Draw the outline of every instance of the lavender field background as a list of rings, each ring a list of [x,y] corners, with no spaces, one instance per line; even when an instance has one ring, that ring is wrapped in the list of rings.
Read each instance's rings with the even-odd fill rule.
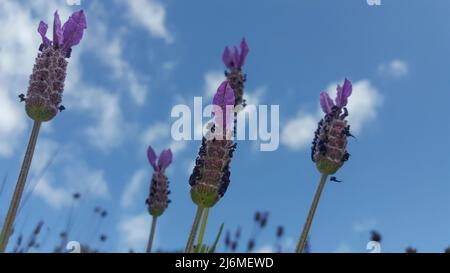
[[[89,22],[83,40],[74,50],[69,61],[63,104],[67,109],[50,122],[43,125],[24,195],[8,250],[12,251],[20,235],[26,244],[41,221],[42,225],[36,247],[29,248],[29,252],[52,252],[61,245],[61,233],[66,232],[68,241],[77,241],[101,252],[145,252],[151,221],[145,203],[153,170],[146,159],[146,148],[151,145],[158,151],[170,147],[173,153],[173,164],[165,171],[170,181],[172,203],[159,221],[154,244],[155,251],[183,251],[196,208],[191,200],[188,182],[201,141],[174,141],[170,134],[172,107],[177,104],[193,105],[193,96],[202,96],[206,105],[225,77],[222,53],[225,46],[237,44],[244,36],[251,48],[245,64],[247,78],[245,95],[249,104],[280,105],[280,146],[275,152],[260,152],[258,141],[239,141],[231,166],[231,184],[225,196],[211,211],[205,240],[209,243],[213,240],[221,224],[225,222],[225,231],[216,251],[230,251],[225,244],[226,233],[241,230],[241,241],[236,251],[247,251],[248,238],[257,237],[254,252],[293,252],[319,178],[317,170],[310,158],[310,144],[322,115],[318,101],[320,91],[333,89],[347,77],[353,82],[353,93],[349,101],[349,122],[357,139],[349,139],[350,159],[336,175],[343,183],[327,183],[310,234],[311,252],[365,252],[372,229],[382,233],[382,252],[404,252],[409,245],[421,252],[443,252],[450,244],[450,185],[448,141],[450,135],[449,110],[450,90],[450,2],[443,0],[428,1],[384,0],[380,6],[369,6],[365,0],[332,1],[322,0],[299,1],[239,0],[217,1],[136,0],[122,1],[81,0],[81,6],[69,6],[65,0],[0,0],[0,181],[0,222],[5,217],[26,147],[32,124],[17,96],[26,92],[28,81],[41,41],[37,29],[40,19],[51,23],[56,9],[63,19],[82,7]],[[256,211],[268,212],[267,222],[261,230],[253,220]],[[283,227],[283,237],[277,240],[276,235],[279,226]]]

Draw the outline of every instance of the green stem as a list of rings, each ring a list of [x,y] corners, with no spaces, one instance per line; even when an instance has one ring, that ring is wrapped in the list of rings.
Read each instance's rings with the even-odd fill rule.
[[[206,208],[203,216],[202,223],[200,227],[200,230],[198,239],[197,244],[197,248],[202,248],[203,244],[203,240],[205,231],[208,218],[209,214],[209,208]]]
[[[0,236],[0,253],[4,253],[8,244],[9,239],[11,232],[17,213],[21,200],[26,183],[27,178],[28,174],[30,168],[40,129],[41,125],[41,121],[34,121],[32,132],[29,141],[24,159],[22,165],[12,200],[11,200],[7,215],[5,219],[3,227]]]
[[[152,221],[151,229],[147,246],[147,250],[146,251],[147,253],[151,253],[152,249],[152,246],[154,238],[156,227],[157,220],[157,216],[153,216]]]
[[[328,175],[324,174],[322,174],[321,179],[315,194],[313,201],[311,205],[310,210],[305,223],[304,226],[299,242],[296,249],[296,253],[302,253],[304,250],[306,243],[309,231],[318,205],[322,192],[327,180]]]
[[[192,250],[194,242],[197,232],[200,220],[203,212],[203,208],[199,206],[198,206],[197,210],[192,227],[188,240],[185,250],[185,253],[190,253]]]

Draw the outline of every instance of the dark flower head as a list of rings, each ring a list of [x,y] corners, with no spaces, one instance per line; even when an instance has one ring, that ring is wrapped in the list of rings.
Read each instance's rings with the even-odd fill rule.
[[[151,180],[149,197],[146,201],[148,208],[149,213],[153,216],[158,216],[162,215],[167,208],[170,201],[168,197],[169,193],[169,182],[167,177],[165,173],[166,168],[171,164],[172,160],[172,153],[170,149],[164,150],[160,153],[158,160],[156,154],[151,146],[148,147],[147,154],[150,163],[153,168],[154,172]]]
[[[282,226],[278,226],[277,229],[276,236],[277,238],[281,238],[284,234],[284,227]]]
[[[407,247],[409,248],[406,248],[405,252],[408,253],[417,253],[417,249],[412,247]]]
[[[245,62],[246,56],[248,55],[249,49],[247,44],[245,38],[243,38],[240,44],[239,49],[235,46],[231,49],[228,47],[225,48],[223,55],[223,61],[226,67],[231,70],[234,69],[241,70],[241,69]]]
[[[264,212],[261,214],[260,225],[261,228],[264,228],[267,224],[269,216],[269,212],[265,211],[267,212]]]
[[[26,102],[26,111],[29,117],[36,121],[44,122],[53,119],[59,111],[66,109],[61,105],[65,82],[67,66],[68,64],[66,58],[70,57],[72,47],[76,45],[81,41],[84,31],[87,27],[86,18],[82,10],[72,14],[66,23],[61,28],[61,22],[57,11],[54,15],[53,36],[53,42],[47,37],[48,25],[41,21],[38,28],[38,32],[42,38],[42,43],[40,47],[40,52],[37,57],[30,80],[26,98],[22,97],[20,98]]]
[[[371,241],[379,242],[380,243],[382,239],[382,237],[380,233],[374,230],[375,231],[371,231]]]
[[[108,214],[109,213],[105,210],[103,210],[100,215],[102,218],[106,218],[106,217]]]
[[[316,163],[317,167],[322,174],[333,175],[349,158],[349,154],[346,149],[348,136],[352,136],[350,132],[350,127],[347,123],[346,117],[349,115],[346,107],[349,97],[352,93],[352,85],[350,81],[346,79],[342,87],[338,85],[337,90],[337,96],[335,100],[336,105],[326,92],[322,92],[320,95],[320,105],[326,116],[319,122],[318,128],[315,133],[312,150],[312,160]]]

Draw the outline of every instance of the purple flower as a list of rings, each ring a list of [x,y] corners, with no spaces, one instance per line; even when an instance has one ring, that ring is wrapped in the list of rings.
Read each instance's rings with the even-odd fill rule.
[[[158,159],[158,162],[156,162],[157,157],[155,152],[151,146],[149,146],[147,152],[148,159],[155,172],[160,172],[158,171],[164,172],[167,167],[172,163],[172,157],[173,157],[172,153],[170,149],[164,150],[161,153]]]
[[[239,49],[235,46],[231,49],[228,47],[225,48],[223,55],[223,61],[226,67],[231,70],[234,69],[241,70],[242,66],[244,65],[245,59],[249,51],[248,45],[247,44],[245,38],[243,38],[240,44],[240,48]]]
[[[335,106],[333,101],[330,97],[329,94],[325,92],[321,92],[320,97],[320,104],[322,108],[323,111],[327,114],[331,113],[333,107]]]
[[[321,92],[320,97],[320,104],[322,109],[324,113],[329,114],[333,111],[333,107],[337,107],[340,109],[344,108],[347,104],[348,102],[348,98],[351,96],[352,92],[352,83],[347,79],[346,78],[342,87],[339,84],[337,87],[337,95],[335,100],[335,104],[333,101],[330,97],[327,92]]]
[[[352,84],[349,80],[345,79],[343,87],[342,87],[339,85],[338,84],[337,91],[337,96],[335,101],[337,107],[342,108],[346,106],[348,102],[348,98],[352,93]]]
[[[225,80],[219,87],[213,99],[213,114],[215,118],[215,122],[217,126],[227,129],[232,121],[233,121],[234,111],[232,111],[235,103],[235,97],[234,92],[228,80]]]
[[[84,31],[87,27],[86,17],[83,10],[77,11],[79,12],[74,12],[64,24],[61,28],[61,21],[57,10],[54,14],[53,37],[53,41],[52,41],[46,37],[48,26],[45,22],[41,21],[38,28],[38,33],[42,36],[43,45],[41,49],[44,49],[52,46],[56,49],[60,49],[66,53],[70,57],[71,48],[76,45],[78,45],[81,40],[83,36]]]
[[[167,196],[170,194],[169,187],[169,182],[167,177],[164,172],[167,167],[171,164],[172,160],[172,153],[170,149],[164,150],[161,153],[157,162],[157,157],[155,152],[151,146],[149,146],[147,152],[148,159],[154,170],[154,171],[150,185],[150,189],[149,196],[146,201],[148,208],[149,213],[154,216],[158,216],[162,215],[167,208],[170,201]]]

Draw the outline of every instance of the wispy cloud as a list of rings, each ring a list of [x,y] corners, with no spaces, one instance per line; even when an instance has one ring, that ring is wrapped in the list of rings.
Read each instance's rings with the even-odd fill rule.
[[[33,191],[34,195],[41,198],[45,201],[52,207],[58,209],[66,206],[70,204],[72,194],[76,192],[81,193],[85,199],[96,198],[104,199],[110,197],[110,190],[105,178],[104,171],[100,169],[96,169],[91,167],[85,162],[77,151],[78,149],[70,144],[63,146],[50,139],[42,138],[38,143],[36,148],[34,164],[31,170],[31,178],[29,184],[28,191]],[[51,169],[45,171],[49,162],[51,162]]]
[[[159,151],[163,149],[170,148],[174,154],[183,151],[187,146],[187,141],[176,141],[172,139],[171,134],[171,127],[170,123],[164,123],[160,122],[153,125],[144,130],[140,137],[141,141],[141,149],[144,150],[150,145],[155,149]]]
[[[218,88],[223,81],[226,80],[224,73],[225,72],[215,71],[209,71],[205,73],[204,78],[204,94],[205,98],[212,98],[217,91]]]
[[[124,216],[123,219],[119,222],[118,227],[119,234],[121,234],[119,245],[119,249],[124,251],[133,250],[139,252],[144,251],[148,239],[150,228],[151,218],[148,213],[137,214],[139,215]]]
[[[337,248],[335,251],[332,252],[336,253],[351,253],[352,251],[351,247],[346,243],[341,243]]]
[[[166,25],[166,9],[160,1],[154,0],[135,0],[131,1],[126,1],[128,16],[131,22],[146,29],[149,34],[153,37],[160,38],[164,39],[165,42],[170,43],[174,41],[173,35],[169,31]]]
[[[121,208],[123,209],[127,209],[131,207],[132,205],[136,203],[135,201],[137,196],[141,191],[143,187],[145,180],[147,176],[147,171],[144,169],[138,169],[133,175],[129,183],[127,183],[122,195],[121,202]]]
[[[395,78],[400,78],[408,75],[409,71],[409,66],[407,62],[403,60],[397,59],[395,59],[387,63],[380,64],[378,67],[378,71],[383,74],[388,75]]]

